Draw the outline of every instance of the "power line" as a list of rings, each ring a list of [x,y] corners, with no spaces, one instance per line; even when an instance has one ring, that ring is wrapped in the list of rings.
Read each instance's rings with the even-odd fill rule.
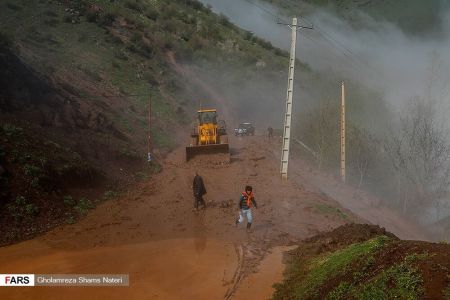
[[[342,52],[343,55],[357,63],[363,65],[367,68],[371,69],[376,75],[380,74],[380,71],[375,68],[374,66],[370,65],[365,61],[363,60],[358,56],[350,49],[344,45],[337,39],[335,38],[317,25],[314,25],[311,21],[304,17],[300,17],[305,20],[313,26],[323,39],[327,41],[328,43],[341,52]]]
[[[250,0],[244,0],[247,2],[263,11],[267,13],[267,14],[272,16],[276,18],[277,21],[281,20],[286,23],[288,23],[282,16],[274,13],[265,7],[261,6]]]
[[[303,26],[306,28],[313,29],[326,41],[350,61],[356,65],[363,65],[368,68],[372,69],[377,75],[379,72],[362,60],[350,49],[344,45],[330,34],[320,27],[312,22],[308,19],[302,16],[299,17],[307,22],[312,26]],[[258,4],[251,0],[245,0],[245,1],[263,11],[267,14],[275,18],[276,18],[278,24],[286,24],[290,22],[284,20],[282,16],[273,12],[267,8]],[[314,40],[311,36],[309,40]]]
[[[340,54],[341,55],[343,55],[350,62],[352,66],[359,70],[364,70],[361,65],[356,62],[351,56],[344,52],[339,51],[334,47],[323,47],[323,43],[320,42],[314,38],[304,34],[302,37],[308,40],[316,45],[322,49],[324,49],[337,58],[341,58]]]

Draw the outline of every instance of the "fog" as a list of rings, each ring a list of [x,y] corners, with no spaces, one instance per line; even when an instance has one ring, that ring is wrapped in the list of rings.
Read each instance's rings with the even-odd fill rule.
[[[344,20],[338,18],[322,10],[299,19],[300,25],[313,26],[315,30],[303,29],[299,30],[297,49],[297,56],[301,61],[305,62],[314,70],[320,72],[334,72],[343,79],[350,78],[382,93],[387,102],[398,108],[400,104],[414,96],[431,97],[435,98],[444,104],[449,103],[450,57],[450,14],[448,10],[443,10],[441,15],[443,30],[439,37],[414,36],[406,34],[393,24],[383,21],[376,21],[360,12],[358,17],[364,20],[364,27],[358,28],[353,27]],[[201,0],[205,4],[211,6],[214,12],[223,14],[240,27],[250,31],[269,41],[274,45],[288,51],[290,47],[290,29],[285,25],[277,24],[277,16],[281,15],[278,9],[264,2],[240,0]],[[281,16],[283,22],[291,20],[290,16]]]
[[[312,73],[300,67],[296,69],[296,84],[294,96],[294,116],[309,111],[327,96],[339,100],[341,80],[353,82],[365,89],[376,93],[379,97],[370,98],[359,95],[356,105],[363,106],[360,126],[373,130],[379,130],[377,133],[380,138],[389,133],[400,117],[408,115],[408,106],[411,100],[418,97],[434,103],[438,123],[443,122],[445,127],[450,129],[450,121],[447,116],[450,111],[450,5],[440,8],[440,31],[417,34],[405,32],[394,24],[381,20],[376,20],[361,12],[352,12],[352,16],[357,16],[359,27],[339,18],[328,9],[307,9],[309,15],[299,17],[300,25],[311,26],[315,29],[298,29],[297,58],[308,65]],[[281,15],[280,10],[265,2],[254,0],[201,0],[205,5],[209,5],[215,13],[226,15],[231,22],[270,42],[277,47],[289,51],[291,34],[290,27],[277,22],[289,23],[292,16]],[[281,129],[286,89],[288,59],[286,59],[286,71],[282,82],[241,83],[238,88],[232,84],[226,87],[232,90],[239,90],[241,99],[240,105],[233,107],[238,119],[251,115],[264,126],[270,125]],[[417,216],[424,223],[431,223],[450,214],[449,200],[445,197],[440,208],[440,217],[435,217],[436,211],[431,201],[423,209],[422,214]],[[382,110],[376,110],[377,105],[385,107],[392,115],[388,116],[378,115]],[[372,188],[383,187],[383,182],[373,178]],[[387,160],[386,177],[395,178],[387,169],[392,168]],[[392,194],[387,198],[396,201]],[[232,76],[232,69],[225,72]],[[348,118],[356,118],[349,113]]]

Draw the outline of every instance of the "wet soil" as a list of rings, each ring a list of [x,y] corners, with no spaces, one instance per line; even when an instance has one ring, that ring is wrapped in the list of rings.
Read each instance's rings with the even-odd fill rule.
[[[324,194],[316,187],[305,182],[300,175],[294,174],[289,181],[283,181],[279,178],[278,143],[269,143],[262,137],[229,138],[232,149],[231,163],[226,165],[214,165],[185,162],[183,147],[169,154],[163,162],[164,170],[153,178],[140,184],[117,199],[102,203],[84,219],[76,224],[59,227],[36,239],[0,249],[0,273],[112,273],[130,273],[130,288],[58,288],[0,289],[0,298],[28,299],[33,298],[59,299],[64,298],[124,298],[176,299],[183,298],[210,299],[231,299],[253,294],[252,299],[265,299],[271,292],[271,283],[279,281],[283,266],[281,262],[281,251],[273,247],[293,245],[320,232],[327,231],[348,223],[365,221],[352,213]],[[254,223],[250,232],[245,231],[245,224],[235,228],[235,220],[238,214],[237,200],[245,185],[253,185],[258,209],[253,209]],[[193,212],[192,181],[195,170],[203,177],[208,192],[205,197],[207,209]],[[317,205],[336,206],[346,214],[324,213],[316,210]],[[255,289],[251,281],[264,282],[264,288]],[[270,263],[261,262],[266,256]],[[290,168],[297,168],[294,162]]]

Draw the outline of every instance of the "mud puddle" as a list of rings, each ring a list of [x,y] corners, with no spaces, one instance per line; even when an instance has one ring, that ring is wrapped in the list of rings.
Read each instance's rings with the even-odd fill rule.
[[[238,261],[235,246],[229,243],[206,239],[172,239],[112,247],[100,247],[77,251],[58,250],[52,249],[43,244],[32,241],[0,249],[0,273],[62,274],[130,274],[130,287],[10,287],[0,289],[0,299],[122,299],[126,298],[137,299],[223,299],[228,287],[232,284]]]
[[[274,291],[273,284],[282,281],[285,268],[285,264],[283,262],[283,253],[292,250],[297,246],[279,246],[271,249],[271,253],[269,254],[263,259],[258,267],[258,272],[250,275],[243,280],[239,288],[232,299],[240,300],[253,299],[270,299]]]

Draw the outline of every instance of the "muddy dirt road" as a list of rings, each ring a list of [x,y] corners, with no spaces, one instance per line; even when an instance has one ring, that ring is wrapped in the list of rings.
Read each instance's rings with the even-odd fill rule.
[[[260,299],[269,298],[272,292],[270,285],[282,278],[281,246],[293,245],[296,241],[336,227],[348,222],[358,222],[365,221],[342,208],[334,209],[340,205],[303,178],[308,174],[297,170],[289,181],[280,181],[278,174],[279,162],[277,156],[278,143],[268,144],[263,137],[231,138],[232,152],[232,161],[230,165],[206,165],[202,161],[184,162],[184,147],[174,151],[165,159],[163,172],[117,199],[101,204],[79,223],[58,228],[39,238],[11,246],[0,248],[0,273],[71,274],[125,273],[130,275],[130,287],[60,287],[6,288],[0,289],[0,299],[120,299],[124,298],[139,299]],[[245,184],[253,185],[258,207],[254,212],[254,225],[251,233],[246,233],[245,226],[235,227],[234,222],[237,215],[237,200]],[[202,175],[206,184],[208,209],[193,213],[192,179],[195,171]],[[399,217],[397,221],[389,220],[388,224],[398,229],[402,221]],[[263,284],[265,288],[254,289],[256,284]],[[290,167],[294,169],[299,167],[295,161]]]

